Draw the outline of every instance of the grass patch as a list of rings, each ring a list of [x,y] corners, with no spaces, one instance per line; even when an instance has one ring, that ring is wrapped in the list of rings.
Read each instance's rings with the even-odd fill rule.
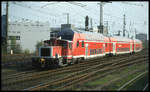
[[[147,73],[143,75],[131,83],[131,84],[124,88],[126,90],[139,90],[143,89],[148,82],[149,77],[148,79],[148,73]]]
[[[108,81],[109,81],[116,76],[110,75],[109,75],[103,78],[101,78],[91,82],[88,82],[86,85],[92,86],[101,85]]]
[[[78,89],[85,90],[89,89],[94,90],[99,86],[103,86],[104,84],[108,83],[112,80],[116,78],[120,78],[120,79],[116,81],[111,83],[110,85],[103,88],[101,89],[104,90],[115,90],[117,89],[129,80],[133,78],[142,72],[146,70],[148,70],[148,65],[147,63],[143,63],[141,64],[136,64],[129,66],[124,69],[122,69],[110,74],[111,75],[108,75],[102,78],[99,78],[95,80],[93,80],[83,84],[84,85],[80,85],[80,87],[76,88],[73,89],[76,90],[80,90]],[[137,72],[133,74],[128,74],[132,71],[133,71],[135,70],[140,70],[140,72]],[[121,77],[125,75],[126,75],[128,76],[122,79]],[[100,72],[99,74],[101,74]]]
[[[131,74],[128,76],[122,79],[117,81],[114,83],[113,83],[109,86],[103,89],[114,90],[116,90],[127,82],[131,80],[132,79],[137,76],[144,71],[148,70],[148,67],[143,64],[144,65],[141,65],[138,69],[142,71],[138,72],[137,72],[133,74]],[[136,66],[139,66],[137,65],[135,66],[132,66],[133,70]],[[129,69],[130,71],[131,66]],[[125,71],[123,74],[126,73]],[[127,71],[127,73],[128,73],[128,72]]]

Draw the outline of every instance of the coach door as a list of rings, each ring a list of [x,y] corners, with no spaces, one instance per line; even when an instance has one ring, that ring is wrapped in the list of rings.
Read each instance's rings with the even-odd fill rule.
[[[130,45],[130,50],[132,53],[132,42]]]
[[[134,41],[133,46],[133,52],[135,52],[135,48],[136,44]]]
[[[113,54],[115,54],[116,43],[114,41],[113,46]]]
[[[105,42],[103,45],[103,54],[105,54]]]
[[[88,53],[88,44],[85,44],[85,53],[87,59]]]

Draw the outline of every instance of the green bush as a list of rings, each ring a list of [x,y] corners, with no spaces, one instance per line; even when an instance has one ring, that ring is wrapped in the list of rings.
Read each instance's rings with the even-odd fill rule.
[[[30,50],[29,49],[25,49],[24,52],[24,54],[30,54]]]

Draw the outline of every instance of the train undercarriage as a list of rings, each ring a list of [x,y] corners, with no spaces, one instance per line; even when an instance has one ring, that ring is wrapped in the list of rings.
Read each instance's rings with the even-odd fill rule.
[[[45,58],[37,57],[33,57],[32,60],[32,66],[38,68],[47,68],[52,66],[56,66],[61,67],[69,65],[69,64],[66,59],[60,58]],[[70,61],[71,61],[71,60],[70,59]],[[71,64],[71,63],[70,62],[70,64]]]

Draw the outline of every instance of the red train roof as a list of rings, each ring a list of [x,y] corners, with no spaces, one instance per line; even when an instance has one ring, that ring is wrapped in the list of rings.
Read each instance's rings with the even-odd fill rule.
[[[92,40],[96,41],[101,40],[105,40],[103,39],[107,37],[99,33],[90,32],[79,30],[65,29],[66,30],[61,30],[58,34],[59,37],[60,35],[63,40],[64,38],[65,40],[69,35],[71,39],[67,39],[68,40],[72,40],[73,38],[73,36],[75,33],[80,35],[81,34],[85,36],[85,40],[90,40],[94,41]],[[82,37],[81,36],[81,38],[82,38]]]
[[[113,38],[117,40],[115,41],[119,41],[130,42],[132,41],[132,39],[124,37],[118,36],[114,36]]]

